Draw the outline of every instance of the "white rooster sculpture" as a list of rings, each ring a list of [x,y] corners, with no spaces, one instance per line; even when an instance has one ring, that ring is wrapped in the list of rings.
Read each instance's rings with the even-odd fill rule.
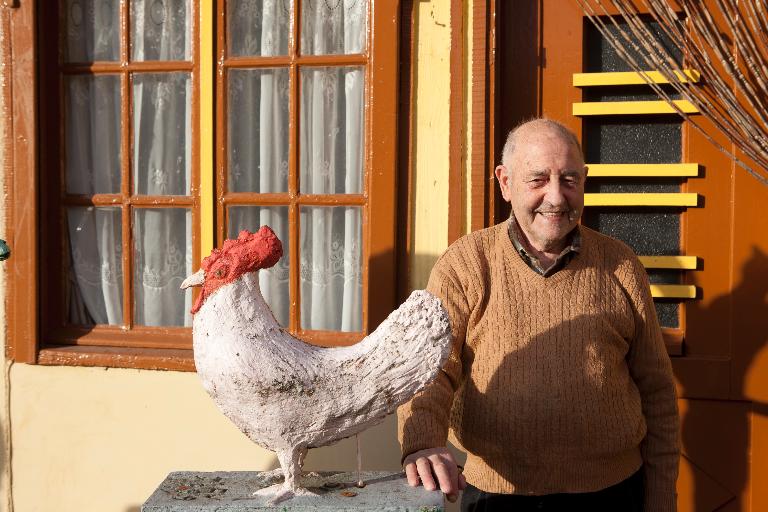
[[[280,327],[260,292],[257,270],[273,266],[282,257],[282,244],[270,227],[263,226],[257,233],[241,232],[236,240],[228,240],[201,263],[202,269],[185,280],[181,287],[202,286],[202,290],[193,308],[193,343],[196,368],[205,388],[222,412],[252,441],[265,448],[276,452],[285,478],[284,483],[267,491],[275,494],[270,502],[275,503],[307,491],[299,486],[302,463],[308,448],[323,446],[356,434],[378,423],[422,389],[435,378],[450,353],[451,336],[448,316],[438,299],[425,291],[416,291],[371,334],[353,346],[334,348],[312,346],[291,336]]]

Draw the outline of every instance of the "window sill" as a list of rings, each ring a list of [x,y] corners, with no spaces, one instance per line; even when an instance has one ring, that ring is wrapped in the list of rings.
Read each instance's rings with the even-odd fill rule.
[[[76,366],[122,368],[195,372],[192,349],[150,349],[119,347],[79,346],[48,346],[41,349],[38,354],[37,363],[41,365],[58,366]]]
[[[682,329],[662,328],[662,333],[667,352],[669,356],[682,356],[683,354],[684,331]]]
[[[180,329],[164,332],[152,331],[153,339],[148,342],[148,334],[136,329],[127,343],[125,331],[103,328],[93,332],[87,330],[84,334],[76,329],[72,329],[56,333],[56,337],[62,344],[48,343],[39,350],[36,360],[28,361],[41,365],[122,368],[195,372],[193,353],[190,342],[191,329]],[[359,332],[301,331],[297,336],[310,344],[329,347],[351,345],[360,341],[366,334]],[[139,346],[124,346],[132,342],[142,344]]]
[[[195,368],[192,349],[156,349],[120,347],[88,346],[77,345],[63,346],[49,345],[40,350],[37,359],[37,364],[51,366],[70,366],[101,367],[177,371],[194,372]],[[682,330],[676,329],[662,328],[665,345],[670,356],[682,356],[684,336]]]

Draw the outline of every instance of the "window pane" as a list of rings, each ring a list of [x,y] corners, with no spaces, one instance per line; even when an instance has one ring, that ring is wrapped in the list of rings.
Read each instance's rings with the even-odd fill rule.
[[[680,255],[680,213],[672,209],[647,211],[649,209],[589,207],[585,209],[582,221],[585,225],[625,242],[639,255]],[[668,300],[656,300],[655,304],[660,323],[664,327],[679,327],[679,303]],[[649,280],[653,283],[666,284],[680,284],[682,280],[682,271],[672,270],[648,269]]]
[[[66,209],[70,252],[67,287],[67,313],[68,323],[80,325],[105,324],[120,325],[123,321],[122,225],[120,208],[71,207]]]
[[[274,314],[278,323],[284,327],[288,327],[290,308],[289,285],[289,247],[288,208],[284,206],[272,207],[248,206],[233,206],[228,209],[228,238],[236,238],[241,230],[256,232],[262,225],[267,225],[275,232],[282,243],[283,251],[283,256],[272,268],[259,270],[259,282],[262,295]]]
[[[91,76],[70,76],[65,79],[66,97],[65,117],[66,159],[66,189],[69,194],[119,193],[121,177],[120,168],[121,155],[120,130],[120,112],[121,108],[119,76],[109,75]]]
[[[584,120],[585,150],[587,161],[593,163],[676,163],[681,161],[682,149],[682,124],[677,116],[665,116],[642,116],[642,119],[624,117],[617,119],[602,117],[597,117]]]
[[[589,207],[584,210],[582,222],[589,227],[625,242],[639,255],[680,255],[680,216],[678,211],[671,209],[651,211],[647,209],[624,208]]]
[[[133,179],[134,193],[148,195],[188,195],[190,188],[191,158],[191,82],[189,73],[166,73],[162,74],[133,74]]]
[[[180,290],[181,283],[192,271],[191,210],[179,208],[142,208],[134,210],[133,228],[134,232],[134,319],[137,324],[148,326],[191,326],[191,290]]]
[[[131,32],[132,60],[138,61],[147,60],[191,60],[191,51],[190,47],[191,35],[191,0],[131,0]]]
[[[587,72],[620,72],[633,71],[630,65],[618,53],[597,28],[590,23],[586,29],[585,40],[586,60],[585,67]],[[656,44],[661,44],[678,63],[682,61],[680,51],[671,41],[659,24],[655,21],[647,20],[645,25],[656,38]],[[643,62],[647,53],[643,48],[643,44],[639,44],[635,37],[631,35],[634,45],[625,45],[625,48],[634,61]],[[631,33],[625,22],[616,17],[615,22],[620,26],[616,27],[612,22],[606,22],[606,29],[611,36],[621,38],[622,33]]]
[[[659,322],[662,327],[673,328],[679,328],[680,326],[679,310],[682,304],[678,301],[655,299],[654,304]],[[653,274],[650,274],[651,282],[654,282],[653,278]],[[679,279],[674,284],[680,283]]]
[[[323,54],[358,54],[366,51],[368,0],[306,0],[302,2],[301,25],[301,53],[318,55]]]
[[[67,0],[65,5],[66,13],[66,49],[65,54],[67,62],[119,61],[120,40],[120,25],[119,21],[120,9],[120,4],[118,0]]]
[[[364,67],[306,67],[301,69],[300,172],[300,192],[312,194],[343,193],[362,193],[364,146]]]
[[[361,207],[300,207],[300,244],[301,328],[317,330],[362,331],[362,224]]]
[[[290,26],[290,17],[293,6],[293,0],[228,0],[227,5],[228,48],[230,56],[268,56],[287,55]]]
[[[234,192],[287,192],[288,177],[289,73],[287,68],[274,69],[254,69],[230,70],[228,76],[228,165],[229,175],[228,190]]]

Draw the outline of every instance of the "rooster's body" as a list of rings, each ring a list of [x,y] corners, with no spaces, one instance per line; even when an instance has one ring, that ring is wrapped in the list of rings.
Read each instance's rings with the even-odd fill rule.
[[[196,368],[205,388],[223,413],[254,442],[276,452],[285,476],[280,498],[290,497],[297,491],[302,462],[308,448],[323,446],[353,435],[377,423],[420,390],[434,378],[449,354],[451,337],[448,317],[439,300],[426,291],[416,291],[372,333],[358,344],[349,347],[325,348],[310,345],[294,338],[280,327],[259,290],[257,270],[274,264],[281,255],[280,242],[268,228],[263,228],[256,234],[241,233],[238,240],[224,242],[224,247],[205,261],[202,270],[188,280],[187,285],[204,285],[203,292],[195,306],[193,337]],[[237,261],[256,257],[254,263]],[[210,277],[214,284],[206,292]]]

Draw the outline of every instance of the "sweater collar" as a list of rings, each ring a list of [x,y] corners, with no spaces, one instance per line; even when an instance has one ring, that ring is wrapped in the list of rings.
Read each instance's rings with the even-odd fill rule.
[[[516,251],[527,265],[537,273],[544,277],[549,277],[564,267],[573,257],[580,252],[582,243],[582,236],[578,225],[567,235],[568,239],[568,243],[549,267],[544,268],[538,258],[528,252],[523,245],[521,241],[523,235],[514,215],[512,213],[509,220],[508,233],[511,242]]]

